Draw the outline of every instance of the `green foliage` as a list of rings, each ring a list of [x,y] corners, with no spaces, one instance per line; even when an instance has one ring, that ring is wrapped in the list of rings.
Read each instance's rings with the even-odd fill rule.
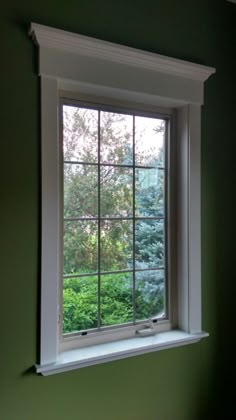
[[[64,279],[63,306],[63,329],[64,333],[88,329],[97,327],[98,295],[98,283],[97,276]],[[133,320],[132,293],[132,275],[121,273],[121,274],[101,276],[101,324],[105,326],[125,323]],[[147,285],[147,279],[141,276],[138,280],[135,294],[137,317],[139,319],[145,319],[161,311],[163,307],[163,295],[155,284],[150,288],[151,275],[149,273],[149,288]]]
[[[74,278],[64,280],[64,292],[63,296],[64,300],[63,328],[64,332],[68,332],[88,329],[97,327],[98,299],[98,283],[97,276],[90,276],[92,277]],[[112,275],[106,275],[101,281],[101,319],[102,325],[108,325],[124,323],[132,320],[132,292],[131,283],[127,275],[123,274],[118,274],[115,279]]]
[[[131,168],[106,166],[102,166],[99,176],[97,166],[88,163],[97,163],[98,119],[98,111],[73,107],[64,107],[64,159],[68,163],[64,163],[64,216],[67,220],[64,224],[64,275],[71,275],[96,272],[98,268],[98,221],[68,220],[79,217],[96,218],[98,214],[98,181],[100,176],[101,216],[105,218],[112,216],[124,217],[132,216],[133,196],[133,173]],[[135,308],[133,308],[133,287],[131,274],[124,273],[101,276],[101,294],[100,309],[102,325],[115,325],[132,321],[135,309],[136,319],[147,319],[163,312],[164,304],[164,270],[151,271],[147,269],[164,266],[164,239],[163,220],[142,220],[136,221],[135,238],[135,267],[148,270],[136,273]],[[98,327],[98,280],[96,274],[87,277],[64,279],[63,304],[63,329],[64,333]],[[132,269],[133,255],[132,221],[124,220],[103,220],[101,224],[101,271],[110,271]],[[101,162],[125,164],[131,164],[133,159],[132,142],[132,116],[102,111],[100,121]],[[144,217],[164,215],[164,169],[136,169],[135,178],[136,215]],[[158,156],[150,155],[149,164],[159,166],[163,165],[163,150],[160,148]],[[163,122],[157,123],[156,132],[164,130]],[[86,162],[85,165],[74,162]]]
[[[97,271],[97,245],[98,241],[97,230],[97,222],[72,221],[70,222],[64,222],[64,274],[71,274],[93,272]]]
[[[85,277],[80,279],[76,278],[68,279],[64,280],[63,301],[63,332],[70,332],[77,331],[82,329],[95,328],[97,325],[97,281],[96,277],[90,277],[89,280]]]
[[[156,274],[152,271],[147,271],[143,272],[136,272],[136,292],[135,296],[136,302],[136,319],[140,320],[147,319],[155,317],[159,314],[163,313],[164,303],[164,283],[163,272],[159,270]]]

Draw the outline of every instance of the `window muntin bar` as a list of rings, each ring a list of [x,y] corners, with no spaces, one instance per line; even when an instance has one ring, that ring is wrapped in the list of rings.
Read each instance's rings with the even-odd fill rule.
[[[129,217],[120,217],[115,216],[111,217],[100,217],[100,220],[108,221],[109,220],[134,220],[132,219],[139,220],[147,219],[150,220],[165,220],[165,217],[163,216],[151,216]],[[64,221],[75,221],[79,220],[84,221],[88,220],[89,221],[94,221],[98,220],[98,217],[67,217],[69,218],[65,218]]]
[[[136,160],[135,156],[136,156],[135,152],[136,148],[135,135],[136,135],[135,128],[135,116],[133,116],[133,166],[133,201],[132,205],[133,215],[133,258],[132,263],[133,267],[132,286],[132,295],[133,315],[133,323],[135,323],[136,317],[136,312],[135,291],[135,261],[136,257],[135,244],[135,222],[134,215],[135,217],[136,197],[136,190],[135,185],[136,187],[135,170],[135,166]]]
[[[98,297],[97,295],[98,303],[98,328],[100,328],[101,324],[101,278],[100,274],[101,266],[101,250],[100,246],[101,236],[101,222],[100,218],[101,210],[100,199],[101,195],[100,190],[101,186],[100,185],[100,180],[101,176],[100,171],[100,156],[101,138],[100,134],[101,114],[99,109],[98,114],[98,124],[97,128],[98,132],[97,137],[98,135],[98,149],[97,147],[98,153],[97,157],[98,165],[97,169],[98,171],[98,278],[97,276],[98,282]]]
[[[87,277],[91,276],[98,275],[98,272],[93,272],[91,273],[82,273],[78,274],[64,275],[63,277],[64,279],[68,278]],[[102,271],[101,270],[100,275],[113,274],[125,273],[129,273],[134,271],[133,269],[126,269],[124,270],[120,270],[106,271]],[[165,268],[160,266],[160,267],[139,268],[135,268],[135,273],[136,272],[148,271],[157,270],[162,270]]]
[[[70,165],[84,164],[94,166],[98,166],[98,163],[92,162],[85,162],[78,160],[79,161],[74,160],[68,161],[69,160],[64,160],[64,164],[72,164]],[[130,164],[125,164],[107,163],[100,163],[101,168],[102,166],[106,167],[109,166],[125,168],[133,168],[134,165]],[[135,165],[135,168],[145,169],[143,168],[152,169],[164,169],[164,166],[160,166],[160,165],[155,166],[149,165],[151,166],[139,165]]]

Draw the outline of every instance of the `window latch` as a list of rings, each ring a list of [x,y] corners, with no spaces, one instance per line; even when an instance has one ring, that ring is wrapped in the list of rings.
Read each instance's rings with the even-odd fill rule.
[[[151,318],[148,323],[141,325],[140,328],[136,329],[135,334],[143,337],[150,336],[156,335],[155,334],[155,329],[153,328],[153,324]]]

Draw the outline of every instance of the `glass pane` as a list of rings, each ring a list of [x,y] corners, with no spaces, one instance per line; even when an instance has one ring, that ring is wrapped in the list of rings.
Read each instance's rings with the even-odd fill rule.
[[[64,223],[64,275],[87,273],[96,272],[98,267],[98,223],[94,221],[68,221]]]
[[[63,146],[64,160],[67,161],[96,162],[97,162],[98,148],[98,111],[71,106],[63,105]]]
[[[129,115],[122,114],[109,112],[101,112],[101,145],[100,158],[102,163],[123,164],[132,164],[133,160],[133,117]]]
[[[132,189],[133,183],[133,170],[128,168],[120,168],[108,166],[102,167],[101,168],[101,215],[102,217],[111,216],[124,216],[122,217],[132,216],[133,204],[133,193]]]
[[[144,219],[136,222],[135,233],[135,265],[136,269],[155,268],[164,267],[164,220],[152,220]]]
[[[165,315],[164,300],[164,293],[165,285],[164,274],[164,270],[160,270],[156,271],[152,270],[150,271],[136,272],[135,277],[135,282],[136,290],[135,294],[136,310],[136,320],[140,320],[147,319],[154,317],[161,317]]]
[[[105,326],[106,325],[112,325],[125,323],[133,320],[132,290],[132,273],[121,273],[119,274],[105,275],[101,276],[101,324]]]
[[[72,164],[64,164],[64,217],[97,217],[98,211],[98,171],[97,166],[88,165]]]
[[[64,279],[63,290],[63,333],[70,333],[91,328],[96,328],[98,325],[98,283],[97,276],[92,276],[90,277],[76,278]]]
[[[164,169],[136,169],[135,172],[135,193],[136,215],[141,217],[143,216],[147,217],[149,216],[156,217],[154,216],[164,217]]]
[[[164,166],[164,144],[165,122],[164,120],[150,118],[144,117],[135,117],[135,165],[150,166]]]
[[[101,271],[113,271],[127,269],[132,267],[132,221],[123,221],[120,220],[116,221],[101,221]]]

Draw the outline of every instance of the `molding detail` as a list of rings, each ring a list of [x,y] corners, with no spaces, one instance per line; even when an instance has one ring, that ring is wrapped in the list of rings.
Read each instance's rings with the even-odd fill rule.
[[[37,46],[69,52],[76,55],[80,55],[95,58],[129,66],[137,67],[142,69],[151,70],[155,72],[162,73],[203,82],[208,79],[211,74],[215,73],[215,69],[210,67],[205,66],[152,53],[121,45],[116,44],[77,34],[33,23],[30,26],[29,34]]]
[[[36,372],[45,376],[81,368],[98,364],[108,362],[138,355],[162,350],[195,343],[210,335],[202,331],[197,334],[189,334],[182,331],[173,330],[169,332],[160,333],[153,337],[139,338],[138,337],[111,343],[109,345],[105,344],[69,351],[61,354],[55,363],[36,365]]]
[[[46,375],[104,362],[195,342],[206,336],[201,327],[201,211],[200,181],[201,107],[204,97],[204,82],[216,69],[95,39],[32,23],[29,34],[39,49],[39,65],[38,72],[41,84],[41,144],[42,168],[41,172],[42,196],[42,204],[41,311],[40,363],[37,367],[37,372]],[[158,333],[155,337],[131,337],[126,340],[122,332],[122,339],[99,345],[97,341],[89,347],[76,348],[76,340],[70,342],[67,349],[62,349],[59,344],[58,301],[58,293],[60,273],[60,215],[58,211],[60,204],[59,155],[59,102],[61,97],[72,99],[72,94],[77,95],[90,94],[103,97],[107,100],[118,100],[124,103],[132,102],[139,106],[161,107],[164,114],[170,107],[175,112],[177,129],[175,145],[177,155],[175,169],[178,175],[178,235],[177,239],[178,257],[174,263],[173,270],[178,272],[178,283],[173,288],[173,293],[178,293],[178,301],[172,309],[178,319],[179,332],[172,330]]]

